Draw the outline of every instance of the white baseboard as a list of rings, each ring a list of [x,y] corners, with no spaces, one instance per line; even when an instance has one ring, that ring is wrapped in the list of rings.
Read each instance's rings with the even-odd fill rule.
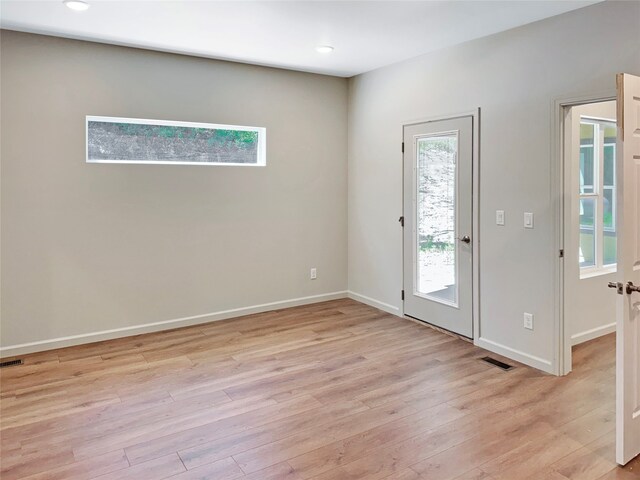
[[[280,309],[344,298],[348,296],[348,291],[340,291],[279,301],[257,305],[168,320],[95,332],[57,338],[8,346],[0,348],[0,357],[8,357],[55,349],[142,334],[200,324]]]
[[[616,322],[610,324],[599,327],[582,332],[571,336],[571,342],[572,346],[574,346],[594,339],[614,332],[616,331]]]
[[[400,308],[377,300],[370,297],[365,296],[352,291],[347,291],[347,297],[359,302],[398,316],[401,316]]]
[[[474,344],[479,347],[490,351],[543,371],[547,373],[555,374],[553,367],[552,362],[517,350],[482,337],[475,340]]]

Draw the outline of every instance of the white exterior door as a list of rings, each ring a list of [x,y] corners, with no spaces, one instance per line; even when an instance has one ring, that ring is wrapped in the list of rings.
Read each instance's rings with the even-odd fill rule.
[[[404,126],[404,314],[470,338],[473,338],[472,271],[472,208],[473,116],[455,118]]]
[[[618,216],[621,229],[618,238],[618,286],[621,294],[618,298],[617,327],[617,462],[623,466],[640,453],[640,77],[620,73],[617,78],[618,96],[618,144],[617,148]]]

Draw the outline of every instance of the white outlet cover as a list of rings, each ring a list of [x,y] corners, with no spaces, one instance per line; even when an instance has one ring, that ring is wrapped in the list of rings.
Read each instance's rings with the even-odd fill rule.
[[[506,225],[505,224],[505,211],[503,210],[496,210],[496,224],[502,226]]]

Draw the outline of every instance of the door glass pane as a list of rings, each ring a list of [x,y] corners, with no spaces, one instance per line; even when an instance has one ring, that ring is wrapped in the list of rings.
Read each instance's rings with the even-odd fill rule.
[[[594,266],[596,264],[595,251],[596,240],[595,231],[595,218],[596,198],[584,198],[580,200],[580,234],[579,257],[580,267]]]
[[[457,177],[456,164],[458,145],[458,136],[455,131],[421,138],[417,142],[417,187],[416,204],[417,246],[417,270],[416,293],[440,301],[456,305],[458,300],[456,263],[457,259],[456,228],[456,181]]]
[[[580,130],[580,189],[579,193],[595,193],[595,173],[594,150],[594,124],[581,123]]]

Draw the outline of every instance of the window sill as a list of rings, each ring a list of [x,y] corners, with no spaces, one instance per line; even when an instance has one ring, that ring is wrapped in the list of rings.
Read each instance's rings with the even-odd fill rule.
[[[587,268],[580,271],[580,279],[586,279],[604,275],[608,275],[617,272],[617,265],[612,265],[614,266],[610,266],[603,268]]]

